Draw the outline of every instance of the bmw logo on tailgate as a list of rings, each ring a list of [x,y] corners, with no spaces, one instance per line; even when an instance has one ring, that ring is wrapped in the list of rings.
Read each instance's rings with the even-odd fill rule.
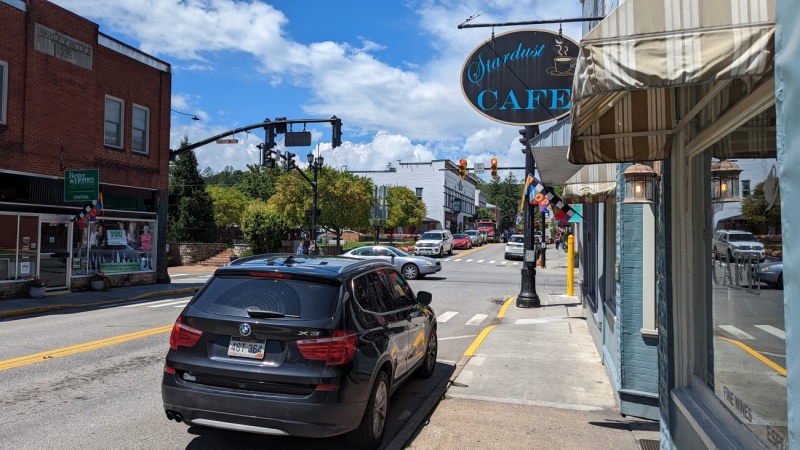
[[[242,324],[241,323],[239,330],[241,335],[246,337],[250,335],[252,330],[250,325],[246,323]]]

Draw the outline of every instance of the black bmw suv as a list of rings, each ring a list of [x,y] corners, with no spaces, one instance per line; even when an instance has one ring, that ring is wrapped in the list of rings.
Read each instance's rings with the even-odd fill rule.
[[[162,399],[167,418],[188,424],[273,435],[327,437],[346,433],[351,448],[376,449],[383,441],[390,395],[412,374],[428,378],[433,373],[437,355],[436,318],[430,306],[431,294],[423,291],[414,293],[404,278],[388,262],[337,257],[322,257],[269,254],[239,259],[219,269],[187,305],[173,325],[162,381]]]

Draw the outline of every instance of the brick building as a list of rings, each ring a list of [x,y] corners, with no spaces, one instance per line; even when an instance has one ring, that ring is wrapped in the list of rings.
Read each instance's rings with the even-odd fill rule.
[[[166,282],[166,216],[168,184],[171,77],[170,65],[137,50],[100,32],[98,25],[45,0],[0,0],[0,113],[0,298],[28,295],[26,279],[37,276],[48,281],[48,290],[78,290],[87,288],[89,275],[100,270],[110,276],[114,285]],[[89,182],[85,185],[73,184],[65,186],[66,177]],[[79,221],[81,212],[87,216],[97,213],[94,221]]]

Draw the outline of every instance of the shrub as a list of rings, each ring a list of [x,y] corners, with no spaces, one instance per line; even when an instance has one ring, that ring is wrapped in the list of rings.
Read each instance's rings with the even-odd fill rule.
[[[242,223],[241,228],[245,238],[252,248],[253,253],[257,254],[276,251],[281,248],[282,241],[288,233],[290,228],[284,217],[267,206],[267,204],[261,201],[254,201],[248,205],[242,216]]]

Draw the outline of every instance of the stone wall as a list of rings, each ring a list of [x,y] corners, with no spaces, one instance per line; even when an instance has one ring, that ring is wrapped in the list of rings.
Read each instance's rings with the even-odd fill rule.
[[[155,273],[150,270],[145,272],[140,272],[121,274],[107,274],[111,282],[111,288],[130,286],[155,284]],[[29,289],[27,280],[21,280],[17,282],[0,283],[0,299],[27,298],[29,294]],[[71,280],[69,290],[73,292],[83,291],[91,289],[89,276],[84,277],[73,277]]]
[[[227,249],[227,243],[213,243],[209,244],[201,243],[170,243],[168,255],[171,259],[170,265],[194,265],[211,257]]]

